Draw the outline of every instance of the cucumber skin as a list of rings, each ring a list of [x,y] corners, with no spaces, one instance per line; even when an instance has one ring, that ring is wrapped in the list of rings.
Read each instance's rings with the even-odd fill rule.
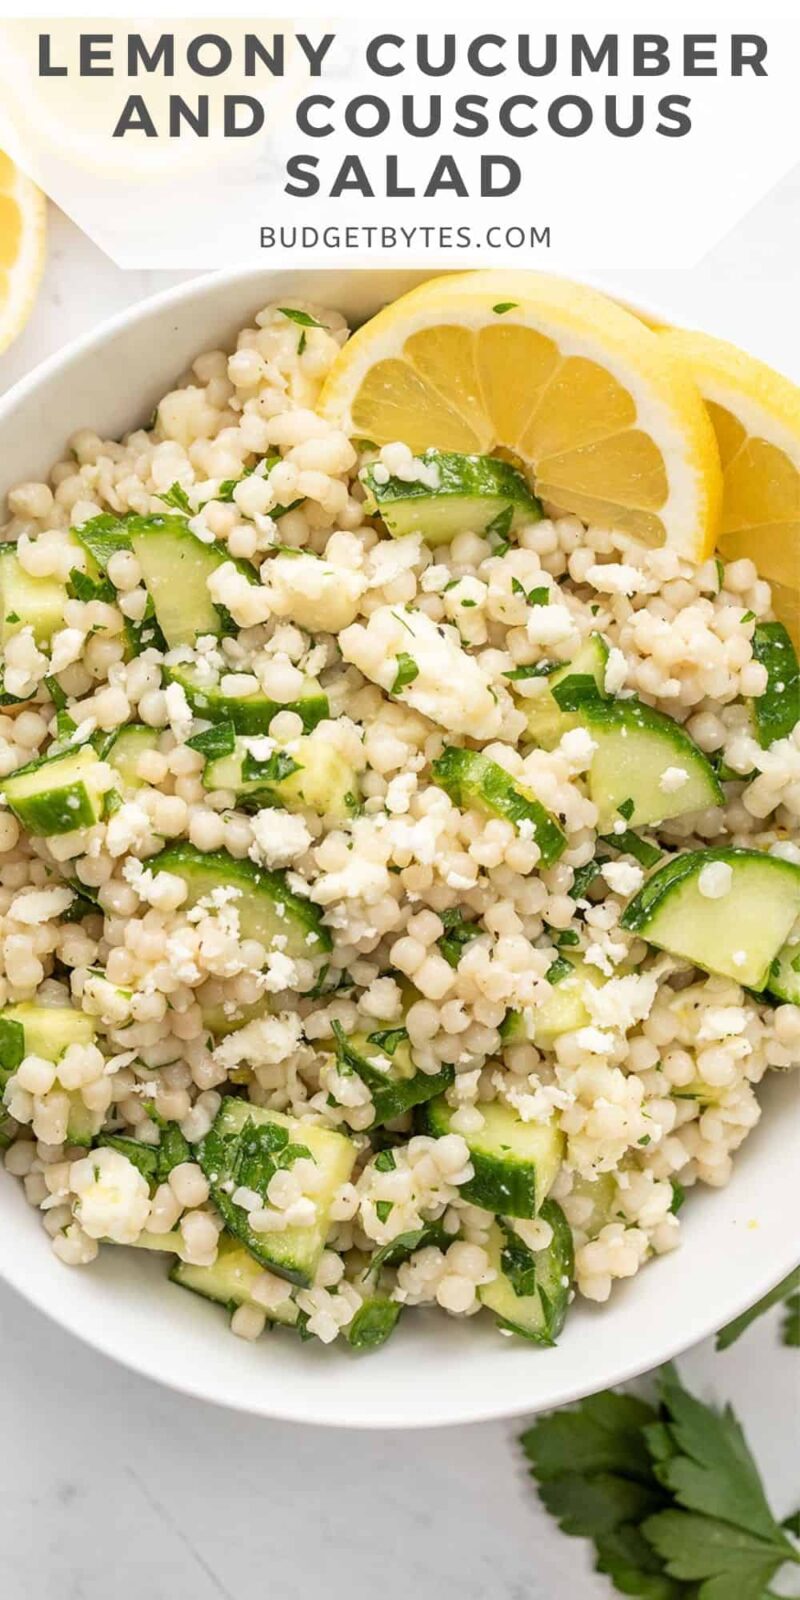
[[[546,1251],[530,1252],[534,1259],[544,1257],[550,1272],[546,1274],[549,1290],[545,1288],[546,1304],[542,1303],[542,1286],[537,1272],[537,1297],[541,1319],[541,1327],[527,1326],[497,1312],[485,1295],[491,1293],[492,1285],[487,1285],[485,1290],[479,1291],[482,1302],[490,1310],[494,1311],[498,1328],[517,1335],[540,1347],[552,1348],[563,1328],[569,1307],[569,1288],[574,1275],[574,1248],[571,1230],[558,1203],[549,1199],[544,1201],[539,1216],[553,1229],[553,1238]],[[554,1274],[559,1278],[557,1284],[552,1281]],[[561,1278],[569,1279],[569,1283],[562,1283]]]
[[[229,721],[237,734],[255,736],[267,733],[272,719],[282,711],[291,711],[298,715],[303,723],[304,732],[310,732],[323,720],[329,716],[329,701],[323,690],[290,703],[276,702],[258,695],[241,699],[223,696],[216,689],[202,690],[193,685],[185,667],[164,668],[167,681],[178,683],[183,689],[190,707],[195,714],[211,722]]]
[[[630,932],[638,932],[646,928],[654,912],[667,894],[678,885],[701,870],[704,865],[719,862],[732,865],[750,860],[762,863],[766,860],[775,861],[776,867],[784,867],[800,876],[798,869],[776,857],[766,856],[764,852],[733,846],[681,853],[655,872],[645,883],[626,908],[620,920],[620,926]]]
[[[676,759],[690,765],[693,777],[702,777],[709,793],[704,798],[706,806],[725,804],[724,792],[711,764],[687,734],[668,716],[637,700],[603,700],[598,697],[597,702],[588,702],[580,715],[589,732],[600,734],[626,731],[634,737],[640,732],[662,738],[671,745]],[[676,798],[681,809],[671,809],[668,795],[664,794],[664,811],[660,817],[642,816],[636,807],[627,820],[631,828],[650,826],[691,809],[680,803],[680,790]],[[593,763],[588,777],[591,796],[599,811],[598,828],[603,829],[613,821],[613,814],[604,815],[601,795],[597,792]]]
[[[227,1168],[225,1121],[227,1107],[235,1097],[223,1097],[214,1125],[195,1148],[195,1157],[209,1181],[213,1199],[230,1235],[237,1239],[261,1266],[299,1287],[310,1287],[322,1251],[327,1227],[321,1231],[305,1266],[286,1255],[281,1259],[281,1244],[300,1232],[304,1246],[312,1243],[315,1227],[301,1230],[289,1228],[286,1234],[259,1234],[250,1229],[245,1211],[231,1199],[230,1195],[219,1183],[220,1174]],[[247,1104],[241,1133],[249,1121],[261,1124],[272,1121],[284,1126],[288,1124],[300,1127],[294,1119]],[[330,1137],[351,1148],[352,1157],[341,1181],[347,1181],[355,1156],[355,1149],[345,1136],[330,1132]],[[327,1207],[323,1219],[327,1225]],[[236,1107],[244,1104],[236,1100]]]
[[[772,743],[789,736],[800,717],[800,665],[791,639],[785,627],[779,622],[757,623],[753,636],[753,654],[755,659],[766,668],[768,675],[767,686],[763,694],[752,701],[752,711],[757,737],[762,748],[768,748]],[[784,684],[780,692],[777,687],[778,683]]]
[[[241,886],[243,892],[262,894],[272,902],[284,905],[290,913],[292,919],[318,936],[315,944],[306,949],[305,954],[311,957],[332,950],[332,937],[322,923],[318,912],[311,902],[293,893],[287,885],[285,875],[279,871],[259,868],[247,860],[238,860],[223,850],[203,853],[187,843],[169,847],[151,860],[152,869],[171,871],[191,882],[192,874],[201,871],[216,873],[221,882]]]
[[[459,1195],[473,1204],[493,1213],[528,1219],[536,1218],[538,1207],[537,1169],[532,1163],[514,1158],[510,1152],[501,1160],[491,1155],[469,1147],[474,1177],[459,1186]],[[423,1131],[434,1137],[441,1137],[449,1132],[449,1117],[445,1120],[439,1116],[440,1107],[437,1102],[422,1106],[419,1116]]]
[[[800,1006],[800,942],[793,944],[787,944],[773,962],[767,986],[768,994],[785,1003]],[[797,971],[791,964],[798,961]]]
[[[471,805],[516,824],[529,820],[533,825],[533,837],[540,850],[542,865],[549,866],[559,859],[567,844],[566,836],[552,816],[538,800],[526,797],[509,774],[490,758],[479,753],[450,745],[431,765],[433,779],[457,805]]]
[[[685,853],[675,857],[651,876],[628,905],[619,923],[627,931],[637,933],[658,948],[670,950],[702,969],[725,976],[758,993],[768,989],[772,964],[783,948],[783,944],[772,954],[751,947],[750,964],[733,966],[723,951],[717,950],[715,959],[683,949],[680,941],[663,943],[663,928],[660,939],[651,932],[654,919],[676,891],[697,875],[704,865],[719,862],[727,864],[735,870],[749,863],[763,871],[765,864],[775,876],[776,888],[781,878],[793,888],[795,901],[795,917],[800,913],[800,867],[760,851],[733,846]],[[741,922],[743,942],[747,936],[747,906],[730,907],[730,918],[734,926]],[[791,931],[792,921],[778,937],[784,942]],[[754,966],[758,953],[765,965]]]
[[[359,477],[367,493],[368,515],[380,515],[394,538],[417,532],[432,545],[449,543],[460,529],[454,524],[443,532],[435,524],[448,522],[446,512],[462,504],[465,508],[464,526],[470,526],[469,503],[483,502],[488,523],[507,506],[513,510],[508,532],[523,524],[539,520],[542,515],[541,506],[521,473],[510,464],[497,458],[429,449],[420,458],[428,465],[436,465],[439,470],[440,484],[434,491],[422,483],[393,478],[383,485],[375,481],[372,467],[364,468]],[[433,514],[426,520],[426,510]]]
[[[445,1065],[435,1076],[416,1071],[412,1077],[392,1077],[391,1072],[383,1072],[372,1066],[367,1058],[349,1042],[343,1048],[344,1059],[370,1090],[375,1113],[370,1129],[401,1117],[409,1110],[426,1102],[444,1092],[454,1082],[454,1067]],[[375,1054],[380,1053],[380,1047],[375,1045]]]

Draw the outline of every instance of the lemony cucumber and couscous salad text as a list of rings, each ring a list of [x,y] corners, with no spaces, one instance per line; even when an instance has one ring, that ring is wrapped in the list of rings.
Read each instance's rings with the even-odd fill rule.
[[[680,345],[594,293],[530,273],[437,279],[391,305],[352,337],[337,311],[295,299],[265,306],[228,351],[201,353],[149,421],[119,442],[79,430],[47,478],[10,491],[0,555],[0,1134],[7,1173],[20,1180],[62,1262],[79,1267],[120,1246],[164,1253],[171,1282],[229,1308],[233,1332],[249,1340],[276,1322],[307,1338],[371,1349],[424,1306],[548,1346],[582,1297],[600,1303],[653,1258],[677,1248],[695,1185],[721,1186],[760,1113],[758,1083],[800,1060],[800,682],[785,588],[762,578],[740,529],[727,549],[725,421]]]

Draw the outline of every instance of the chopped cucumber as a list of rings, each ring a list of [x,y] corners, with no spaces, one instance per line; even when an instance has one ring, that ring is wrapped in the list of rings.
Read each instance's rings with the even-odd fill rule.
[[[160,738],[160,730],[141,724],[133,724],[122,727],[118,733],[114,734],[103,752],[104,758],[115,770],[123,787],[130,788],[140,787],[143,781],[138,775],[137,769],[139,758],[144,752],[156,749]]]
[[[511,822],[521,834],[533,838],[540,850],[542,865],[549,866],[559,858],[566,846],[566,836],[556,820],[528,790],[512,778],[500,765],[481,753],[449,745],[432,764],[432,778],[458,806],[474,808],[487,815],[501,817]]]
[[[224,1305],[232,1311],[242,1305],[251,1305],[263,1309],[252,1297],[252,1289],[262,1275],[264,1270],[243,1245],[224,1231],[220,1237],[216,1261],[210,1266],[197,1266],[181,1261],[176,1262],[169,1275],[170,1281],[213,1302]],[[269,1321],[294,1326],[298,1319],[297,1307],[288,1290],[286,1299],[269,1311]]]
[[[32,835],[48,836],[90,826],[98,822],[103,814],[103,796],[93,780],[100,768],[99,758],[90,745],[84,745],[58,756],[33,761],[5,778],[0,789],[13,813]]]
[[[614,1220],[613,1208],[617,1190],[616,1175],[612,1172],[602,1172],[591,1178],[584,1177],[577,1173],[573,1174],[569,1200],[582,1202],[578,1221],[573,1216],[572,1225],[589,1239],[595,1238],[607,1224]]]
[[[105,571],[112,556],[120,550],[132,550],[140,566],[144,583],[153,602],[157,623],[169,647],[193,645],[199,635],[219,635],[230,630],[230,621],[223,609],[213,604],[208,589],[208,579],[215,570],[232,559],[223,546],[205,542],[192,533],[185,516],[171,514],[129,515],[122,517],[100,515],[73,531],[81,547],[90,554],[101,570]],[[258,584],[258,575],[250,564],[236,561],[237,569],[253,583]]]
[[[213,722],[229,722],[237,733],[244,735],[266,734],[274,717],[283,711],[292,711],[300,717],[307,733],[329,715],[329,702],[316,679],[308,679],[298,700],[291,702],[278,702],[261,693],[244,696],[225,696],[217,685],[209,685],[200,674],[196,666],[181,664],[166,669],[166,678],[182,686],[191,709],[198,716]]]
[[[0,1073],[6,1064],[2,1040],[15,1038],[20,1052],[14,1065],[18,1065],[24,1055],[33,1054],[51,1062],[57,1062],[71,1044],[92,1044],[95,1039],[95,1030],[92,1019],[84,1013],[69,1006],[46,1006],[30,1002],[23,1003],[4,1008],[0,1016]]]
[[[769,993],[783,1002],[800,1006],[800,934],[795,933],[786,943],[775,958],[771,965],[767,987]]]
[[[733,847],[690,852],[676,856],[651,876],[627,907],[621,920],[622,927],[655,945],[708,971],[732,978],[744,986],[761,991],[769,981],[771,964],[782,949],[800,912],[800,866],[754,850]],[[700,889],[703,871],[711,866],[730,869],[730,886],[714,898]]]
[[[231,1096],[224,1098],[212,1128],[197,1148],[197,1158],[209,1181],[213,1199],[227,1227],[261,1265],[302,1286],[311,1284],[327,1237],[329,1207],[338,1188],[349,1179],[357,1152],[352,1141],[339,1133],[262,1108]],[[323,1179],[313,1198],[315,1220],[307,1226],[291,1225],[279,1232],[257,1233],[250,1228],[247,1211],[231,1197],[238,1185],[257,1192],[268,1206],[266,1190],[278,1167],[290,1166],[302,1154],[316,1161]]]
[[[435,489],[420,481],[409,482],[394,476],[382,483],[374,464],[361,470],[360,479],[366,491],[366,508],[369,515],[379,514],[393,538],[417,532],[431,547],[448,543],[459,533],[467,531],[480,534],[495,532],[505,537],[520,526],[539,520],[542,514],[540,505],[522,474],[507,462],[490,456],[456,454],[430,449],[421,458],[426,465],[438,469],[438,483]]]
[[[481,1303],[496,1314],[499,1328],[522,1336],[540,1345],[553,1346],[563,1327],[569,1303],[574,1266],[572,1233],[560,1207],[555,1201],[545,1200],[539,1215],[552,1228],[552,1240],[544,1250],[532,1251],[502,1217],[491,1227],[487,1246],[490,1264],[498,1275],[488,1284],[480,1287],[478,1292]]]
[[[595,967],[580,960],[570,961],[572,969],[553,984],[550,994],[542,1004],[519,1011],[508,1011],[501,1028],[501,1035],[505,1044],[529,1042],[542,1049],[550,1049],[560,1035],[588,1025],[592,1019],[585,1000],[586,986],[600,987],[604,981],[601,972]]]
[[[18,1005],[5,1008],[0,1015],[0,1094],[25,1055],[36,1055],[56,1064],[71,1044],[89,1045],[95,1041],[95,1031],[91,1017],[68,1006],[49,1007],[30,1002],[23,1002]],[[104,1113],[90,1111],[84,1104],[78,1089],[67,1091],[70,1106],[67,1129],[68,1144],[89,1146],[103,1124]]]
[[[489,1211],[525,1218],[535,1217],[553,1183],[563,1158],[564,1137],[552,1119],[549,1123],[524,1122],[512,1108],[498,1101],[479,1106],[485,1122],[480,1130],[465,1137],[474,1171],[474,1177],[458,1187],[461,1197]],[[453,1112],[443,1096],[427,1104],[422,1114],[426,1131],[437,1138],[450,1133]]]
[[[0,646],[5,647],[9,639],[26,627],[31,627],[35,642],[39,645],[48,644],[55,632],[64,626],[64,609],[67,598],[66,586],[53,577],[37,577],[28,573],[21,564],[13,544],[0,545]]]
[[[263,759],[254,755],[246,738],[236,737],[232,753],[208,762],[203,773],[203,785],[210,790],[232,790],[238,797],[258,800],[265,805],[279,805],[290,811],[298,811],[308,807],[319,815],[343,819],[353,815],[359,804],[359,779],[351,765],[336,747],[320,736],[312,734],[300,738],[292,744],[291,753],[276,749]]]
[[[140,565],[145,586],[152,598],[159,627],[170,648],[193,644],[199,635],[219,635],[228,630],[223,614],[210,598],[208,580],[211,574],[230,559],[226,549],[216,544],[207,544],[192,534],[184,517],[164,515],[129,519],[128,525],[132,550]],[[242,567],[251,582],[255,584],[259,581],[255,570]]]
[[[275,948],[275,939],[281,939],[279,947],[291,958],[312,958],[332,948],[331,936],[322,924],[319,909],[289,889],[285,872],[260,868],[248,860],[238,860],[223,850],[204,853],[184,842],[168,848],[150,861],[151,869],[168,871],[182,878],[188,889],[187,907],[192,907],[221,888],[234,889],[238,892],[232,902],[238,912],[241,937],[257,940],[267,949]]]
[[[579,715],[597,746],[589,770],[589,793],[598,810],[598,830],[604,833],[623,820],[632,828],[643,827],[677,816],[724,803],[724,793],[711,764],[691,738],[672,718],[634,699],[606,700],[589,697]],[[673,788],[667,773],[682,774],[678,787]]]
[[[571,662],[566,664],[544,678],[539,678],[540,691],[535,697],[518,699],[519,708],[527,715],[528,733],[535,744],[544,749],[553,749],[566,731],[581,724],[582,719],[579,712],[562,710],[552,691],[566,683],[567,679],[592,680],[599,695],[603,695],[605,674],[610,649],[599,633],[594,633],[583,644]]]
[[[205,991],[208,985],[204,985],[197,996],[202,1010],[203,1027],[215,1037],[221,1037],[240,1028],[257,1017],[268,1013],[270,1009],[269,995],[263,995],[253,1002],[245,1003],[238,1003],[231,1000],[213,1000],[205,998]],[[251,1074],[249,1069],[236,1068],[228,1074],[231,1078],[241,1070],[245,1070],[247,1075],[244,1081],[249,1081]]]
[[[454,1068],[445,1065],[434,1076],[416,1069],[405,1029],[387,1026],[368,1034],[357,1034],[347,1037],[339,1031],[337,1054],[340,1071],[355,1072],[370,1090],[374,1108],[373,1127],[395,1120],[413,1107],[425,1103],[444,1091],[453,1082]]]
[[[785,627],[780,622],[761,622],[755,627],[753,635],[753,656],[767,669],[767,685],[762,695],[753,700],[752,708],[757,737],[762,747],[767,748],[774,742],[789,736],[800,717],[800,667],[793,643]]]

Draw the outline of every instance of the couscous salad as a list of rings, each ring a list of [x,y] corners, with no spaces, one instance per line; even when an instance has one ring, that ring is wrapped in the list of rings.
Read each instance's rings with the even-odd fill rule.
[[[233,1333],[250,1340],[276,1322],[304,1337],[372,1349],[425,1306],[549,1346],[578,1296],[601,1302],[650,1260],[677,1247],[694,1185],[725,1185],[735,1153],[759,1118],[758,1082],[800,1059],[800,682],[794,642],[800,406],[796,390],[773,374],[775,438],[753,437],[747,359],[713,341],[653,330],[598,294],[536,275],[493,273],[432,280],[350,336],[337,311],[295,299],[263,309],[230,350],[202,353],[148,422],[119,442],[79,430],[47,478],[12,490],[0,553],[0,1134],[7,1173],[21,1181],[63,1263],[86,1267],[104,1247],[163,1252],[171,1282],[230,1309]],[[777,510],[757,444],[793,460],[796,481]]]

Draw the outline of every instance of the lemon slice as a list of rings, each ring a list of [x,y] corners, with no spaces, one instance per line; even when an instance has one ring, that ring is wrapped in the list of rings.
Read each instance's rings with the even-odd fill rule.
[[[416,452],[431,447],[468,453],[502,452],[526,468],[540,496],[556,510],[577,514],[584,522],[612,526],[649,545],[667,544],[692,560],[703,561],[713,548],[721,495],[720,464],[713,430],[691,377],[640,319],[602,294],[572,282],[533,272],[481,271],[433,278],[386,307],[352,336],[333,365],[320,397],[323,414],[353,435],[380,445],[400,439]]]
[[[33,303],[44,263],[45,201],[41,192],[15,165],[9,156],[0,151],[0,351],[7,347],[26,322]]]
[[[717,438],[723,470],[724,491],[718,545],[725,558],[749,557],[772,587],[774,609],[800,647],[800,389],[787,379],[734,346],[704,334],[666,329],[660,336],[669,349],[688,366],[705,401]]]

